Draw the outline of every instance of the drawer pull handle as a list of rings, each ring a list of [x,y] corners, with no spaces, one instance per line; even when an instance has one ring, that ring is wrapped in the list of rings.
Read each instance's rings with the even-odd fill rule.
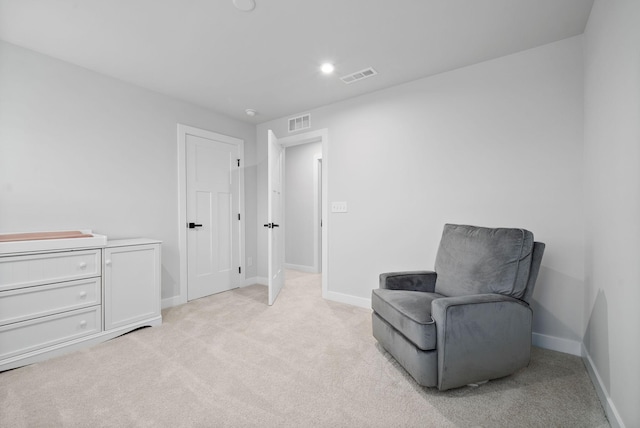
[[[82,299],[86,298],[87,294],[87,292],[85,291],[81,291],[79,295],[80,298]]]
[[[86,262],[83,262],[79,263],[79,268],[82,269],[86,269],[87,265],[87,263]]]
[[[87,324],[88,323],[84,320],[83,319],[80,323],[80,328],[85,328]]]

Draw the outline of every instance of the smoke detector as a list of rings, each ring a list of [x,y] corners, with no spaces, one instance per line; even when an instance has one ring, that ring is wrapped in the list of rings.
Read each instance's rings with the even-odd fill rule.
[[[233,0],[233,3],[236,8],[241,11],[248,12],[249,12],[255,9],[256,5],[254,0]]]

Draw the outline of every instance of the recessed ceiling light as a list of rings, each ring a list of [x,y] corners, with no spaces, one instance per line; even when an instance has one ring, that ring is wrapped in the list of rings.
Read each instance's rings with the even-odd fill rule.
[[[334,72],[335,68],[333,64],[329,63],[323,63],[321,67],[321,71],[325,74],[330,74]]]
[[[245,112],[248,116],[252,117],[256,116],[257,112],[256,110],[252,109],[246,109]]]
[[[254,10],[256,5],[254,0],[233,0],[234,5],[238,10],[248,12]]]

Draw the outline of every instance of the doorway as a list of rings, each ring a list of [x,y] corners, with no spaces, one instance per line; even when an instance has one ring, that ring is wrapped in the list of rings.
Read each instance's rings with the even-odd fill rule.
[[[327,299],[328,291],[328,286],[329,266],[327,254],[328,254],[328,235],[329,225],[327,196],[328,192],[328,129],[319,130],[295,135],[278,139],[278,144],[284,149],[286,161],[286,149],[295,146],[317,142],[321,142],[322,152],[321,157],[322,161],[317,163],[319,169],[317,176],[320,180],[317,187],[319,194],[317,200],[319,206],[317,212],[319,213],[317,222],[318,224],[317,231],[318,241],[316,246],[318,253],[316,258],[322,278],[322,297]],[[270,261],[273,256],[274,248],[268,245],[268,250]],[[286,217],[284,222],[286,235]],[[287,197],[285,192],[284,197],[285,202]],[[271,175],[271,171],[267,171],[268,175]]]
[[[179,222],[180,280],[180,303],[238,287],[243,281],[242,265],[244,258],[244,225],[242,220],[244,184],[243,164],[244,144],[243,140],[184,125],[178,125]]]
[[[321,237],[320,229],[322,221],[320,210],[322,206],[321,195],[321,171],[322,145],[319,141],[289,147],[286,149],[284,173],[285,196],[284,215],[286,222],[285,245],[285,268],[310,273],[320,273],[321,269],[320,259]]]

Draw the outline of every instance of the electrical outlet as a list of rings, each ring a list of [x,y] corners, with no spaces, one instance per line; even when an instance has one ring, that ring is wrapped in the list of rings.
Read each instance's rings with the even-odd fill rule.
[[[347,202],[342,201],[340,202],[332,202],[331,209],[332,213],[344,213],[348,212],[347,206]]]

